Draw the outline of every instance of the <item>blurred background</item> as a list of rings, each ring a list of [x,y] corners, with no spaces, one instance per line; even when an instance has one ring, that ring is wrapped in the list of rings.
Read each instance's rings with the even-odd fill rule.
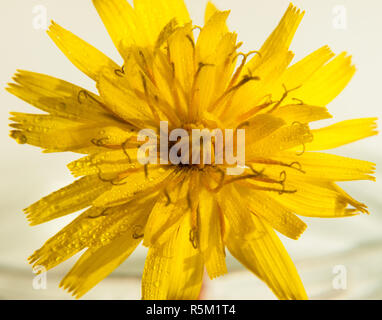
[[[79,157],[74,154],[42,154],[40,149],[25,145],[20,146],[8,136],[9,111],[32,112],[37,110],[0,89],[0,131],[1,152],[0,165],[1,175],[0,196],[0,299],[71,299],[71,296],[58,287],[59,281],[74,263],[78,255],[47,273],[46,286],[33,286],[36,277],[26,259],[50,237],[73,219],[76,214],[34,227],[29,226],[21,209],[73,181],[65,164]],[[338,154],[371,161],[377,164],[377,182],[350,182],[342,185],[352,196],[368,205],[371,214],[345,219],[319,219],[303,218],[309,227],[298,241],[281,238],[295,262],[310,298],[315,299],[382,299],[382,231],[381,168],[381,136],[376,136],[332,151]],[[295,62],[326,43],[336,53],[346,51],[353,55],[353,60],[358,70],[352,81],[337,99],[328,106],[336,121],[354,118],[376,116],[382,119],[381,86],[382,61],[381,56],[382,46],[380,38],[382,2],[378,0],[359,1],[355,0],[295,0],[294,4],[307,12],[290,48],[295,52]],[[1,0],[0,5],[0,27],[1,39],[0,64],[0,87],[4,88],[18,68],[48,74],[74,83],[90,90],[96,90],[93,82],[75,68],[56,47],[46,34],[45,29],[52,19],[103,51],[121,65],[121,60],[90,1],[66,0]],[[244,41],[243,51],[257,50],[277,24],[289,4],[289,0],[214,0],[218,9],[231,9],[229,28],[239,34],[239,41]],[[273,295],[265,285],[228,256],[229,274],[204,284],[203,295],[204,299],[274,299]],[[140,299],[140,279],[147,249],[140,247],[123,265],[86,295],[84,299]],[[185,0],[195,24],[202,25],[206,0]]]

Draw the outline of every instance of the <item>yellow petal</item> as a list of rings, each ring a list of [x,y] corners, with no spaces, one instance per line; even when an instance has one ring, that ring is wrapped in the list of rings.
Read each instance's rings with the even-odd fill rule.
[[[194,50],[194,43],[192,38],[192,28],[191,24],[176,30],[174,33],[169,39],[168,43],[171,60],[174,65],[175,78],[178,79],[184,91],[189,94],[191,90],[193,82],[191,75],[195,73]]]
[[[114,241],[107,245],[96,249],[88,249],[81,257],[62,281],[60,286],[72,293],[78,299],[106,277],[117,268],[120,264],[126,260],[135,249],[141,240],[133,238],[130,233],[126,233],[115,239]]]
[[[224,93],[231,78],[236,65],[235,53],[237,48],[237,34],[229,32],[226,21],[229,11],[224,12],[220,11],[210,2],[208,1],[205,12],[205,27],[201,30],[197,45],[198,51],[199,68],[203,64],[207,64],[209,67],[203,67],[198,76],[195,103],[199,105],[199,109],[211,111],[216,107]],[[211,50],[210,44],[215,47],[215,51]],[[209,43],[211,41],[214,43]]]
[[[246,136],[251,142],[260,140],[267,137],[274,132],[279,129],[286,124],[282,118],[269,114],[259,114],[247,121],[242,124],[243,127],[246,131]]]
[[[114,72],[107,70],[103,70],[105,71],[101,74],[97,83],[97,87],[109,110],[120,118],[132,124],[142,128],[148,128],[148,124],[144,124],[153,120],[153,115],[147,102],[139,98],[130,86],[130,82],[123,77],[116,76]]]
[[[216,51],[216,48],[223,37],[227,32],[226,25],[226,21],[229,15],[229,11],[217,11],[202,29],[199,35],[196,45],[197,59],[198,63],[209,64],[213,64],[215,63],[214,59]]]
[[[286,194],[280,195],[276,193],[267,194],[281,205],[295,213],[302,216],[325,218],[330,218],[347,217],[352,216],[358,212],[367,212],[365,205],[351,198],[341,190],[334,188],[333,182],[302,180],[295,181],[291,181],[288,183],[298,191],[292,194]]]
[[[244,239],[249,239],[256,238],[258,234],[253,223],[250,210],[248,208],[247,204],[240,200],[241,196],[236,188],[230,184],[226,186],[218,193],[217,197],[219,205],[225,217],[229,223],[232,233],[239,235]]]
[[[225,261],[225,247],[223,241],[223,217],[221,212],[213,195],[204,190],[204,192],[200,195],[199,210],[199,220],[200,224],[198,229],[199,237],[200,249],[202,253],[207,272],[210,278],[213,279],[227,273],[227,269]]]
[[[115,70],[119,68],[119,66],[105,55],[89,44],[65,29],[53,22],[49,29],[48,34],[60,49],[75,66],[91,78],[96,81],[101,70],[106,67]]]
[[[331,182],[322,182],[324,183],[320,183],[325,187],[338,192],[342,197],[347,206],[348,204],[354,208],[348,208],[344,210],[350,215],[353,214],[356,214],[360,212],[369,214],[367,207],[365,204],[356,200],[352,197],[335,183]]]
[[[26,143],[43,148],[45,152],[56,152],[73,151],[79,153],[91,153],[103,148],[103,145],[115,145],[120,146],[131,136],[130,132],[117,127],[106,126],[104,127],[99,124],[94,123],[86,124],[77,124],[59,119],[55,119],[49,116],[31,115],[28,120],[34,119],[38,122],[24,124],[20,123],[11,124],[11,126],[19,130],[12,130],[10,136],[15,139],[18,143],[22,144]],[[20,119],[20,114],[16,114],[15,119]],[[23,115],[23,119],[28,118]]]
[[[203,259],[198,249],[195,249],[191,243],[190,239],[191,223],[189,213],[183,217],[183,220],[179,227],[173,234],[171,238],[162,246],[154,246],[150,248],[146,259],[142,281],[142,298],[146,300],[164,300],[162,299],[175,300],[179,299],[186,300],[197,299],[199,295],[202,283],[203,273]]]
[[[211,18],[215,13],[219,11],[215,5],[211,2],[209,1],[206,6],[204,20],[204,21],[205,26]],[[227,26],[225,31],[228,32],[228,28]]]
[[[106,246],[129,234],[130,238],[125,239],[137,244],[142,236],[148,215],[156,200],[156,195],[154,194],[149,197],[142,199],[137,199],[123,206],[115,208],[102,209],[92,207],[83,213],[71,223],[51,238],[38,250],[29,258],[30,263],[34,263],[34,266],[43,266],[47,271],[66,260],[83,249],[87,247],[91,248],[89,252],[96,252],[98,248]],[[78,290],[81,286],[85,286],[89,289],[95,284],[93,279],[87,279],[84,281],[78,280],[74,285]],[[97,280],[99,281],[103,279],[97,275]],[[139,240],[134,241],[130,239]]]
[[[306,144],[306,150],[310,151],[321,150],[325,150],[334,148],[368,137],[378,134],[376,130],[377,126],[376,122],[377,118],[363,118],[359,119],[348,120],[336,123],[330,126],[326,127],[320,129],[312,130],[313,137],[313,141]]]
[[[110,175],[114,174],[115,175],[122,172],[139,170],[143,166],[137,162],[137,152],[136,148],[133,149],[117,150],[102,152],[84,157],[70,163],[68,167],[73,175],[76,177],[87,175],[95,175],[100,174],[103,176]]]
[[[303,84],[300,88],[294,91],[289,95],[301,100],[305,103],[310,105],[323,106],[327,105],[330,102],[344,89],[351,79],[356,71],[355,67],[351,63],[351,57],[347,56],[345,52],[343,52],[336,57],[317,71],[306,81]]]
[[[100,222],[92,234],[92,238],[88,243],[90,248],[102,247],[114,241],[126,233],[129,233],[133,238],[138,239],[143,238],[146,228],[147,219],[158,198],[158,192],[153,192],[143,197],[137,197],[130,201],[120,206],[111,207],[107,208],[103,211],[101,216],[106,216],[103,220],[96,216],[94,219],[100,219]]]
[[[93,200],[97,198],[101,194],[111,188],[111,184],[100,181],[97,176],[86,176],[63,188],[43,198],[24,210],[31,225],[36,225],[74,212],[80,210],[89,206]]]
[[[78,126],[78,122],[66,119],[56,116],[49,115],[43,114],[30,114],[24,113],[12,112],[10,113],[11,117],[9,119],[16,123],[11,123],[10,127],[20,130],[31,132],[35,132],[39,134],[43,134],[51,131],[66,130],[70,130],[74,129]]]
[[[309,128],[306,124],[298,123],[294,123],[288,126],[284,126],[274,132],[263,139],[253,142],[249,141],[246,146],[246,158],[249,162],[253,157],[273,155],[285,150],[290,149],[294,147],[301,146],[308,142],[312,141],[312,136]]]
[[[256,239],[246,240],[234,233],[230,232],[227,238],[227,246],[233,256],[237,259],[247,268],[265,282],[279,299],[308,299],[302,283],[295,267],[287,252],[279,239],[271,227],[262,219],[252,215],[253,223],[260,236]]]
[[[291,43],[295,33],[304,15],[304,12],[302,12],[291,4],[290,4],[287,10],[276,28],[268,38],[261,48],[260,50],[261,56],[256,56],[246,65],[247,69],[252,70],[256,68],[261,64],[266,63],[268,59],[279,52],[283,52],[287,51]]]
[[[97,207],[107,207],[120,205],[127,202],[140,193],[146,194],[155,191],[164,186],[169,180],[167,179],[175,179],[174,169],[168,167],[164,168],[157,166],[148,167],[144,171],[143,169],[137,172],[133,172],[120,182],[120,185],[113,185],[109,191],[104,193],[93,202],[93,205]]]
[[[114,44],[119,51],[122,57],[126,60],[128,59],[126,49],[133,45],[145,47],[149,43],[146,35],[141,23],[133,9],[127,0],[93,0],[93,3],[99,14]]]
[[[220,40],[214,50],[209,53],[209,58],[201,62],[206,64],[206,61],[213,61],[213,64],[199,65],[199,71],[195,81],[195,89],[193,103],[198,110],[199,113],[205,110],[211,110],[221,99],[224,95],[230,82],[235,65],[234,60],[236,49],[236,45],[237,35],[233,33],[226,33]]]
[[[82,121],[111,122],[115,122],[116,119],[112,119],[110,114],[105,110],[99,101],[99,97],[79,87],[65,81],[49,76],[28,71],[19,70],[13,78],[16,84],[9,84],[8,91],[21,99],[34,106],[53,115],[68,119]]]
[[[305,176],[308,179],[319,181],[321,180],[332,181],[370,180],[374,180],[374,178],[370,175],[374,173],[375,168],[375,164],[370,162],[326,153],[312,152],[307,152],[302,155],[298,156],[294,153],[290,152],[283,152],[282,156],[274,157],[275,160],[279,160],[288,163],[298,162],[300,165],[302,170],[305,171],[305,175],[302,175],[298,172],[292,169],[285,168],[288,176],[299,177]]]
[[[154,1],[148,0],[134,0],[134,8],[139,20],[147,35],[148,36],[149,44],[154,45],[163,29],[169,22],[175,18],[178,25],[182,26],[190,21],[189,14],[183,0],[158,0]]]
[[[288,88],[296,88],[302,85],[316,72],[327,63],[330,59],[334,57],[334,54],[328,46],[324,46],[313,52],[301,60],[289,67],[282,76],[280,82],[284,84]],[[283,102],[290,103],[292,102],[291,97],[294,95],[292,94]],[[280,91],[279,94],[283,94]],[[282,90],[282,88],[279,89]]]
[[[291,238],[297,240],[305,230],[307,226],[304,222],[297,217],[291,212],[268,196],[267,192],[252,191],[247,194],[248,195],[242,194],[247,198],[248,206],[252,212],[260,218],[264,219],[275,229],[286,236]],[[281,196],[280,200],[282,201]],[[243,189],[243,193],[245,192]]]
[[[142,65],[142,70],[146,70],[146,74],[152,72],[151,78],[155,79],[155,85],[150,88],[151,94],[154,98],[153,100],[151,97],[152,105],[156,107],[161,119],[166,119],[166,117],[174,123],[178,123],[178,118],[184,117],[188,108],[189,100],[189,94],[193,81],[192,75],[195,69],[194,60],[194,45],[192,35],[192,25],[188,24],[183,27],[177,28],[169,37],[166,41],[166,50],[156,50],[153,58],[147,54],[146,61],[152,59],[152,67],[148,68]],[[149,84],[153,82],[148,80]]]
[[[28,258],[30,264],[32,262],[34,267],[41,266],[48,270],[68,259],[83,249],[88,246],[94,232],[105,217],[102,213],[103,209],[92,207],[83,213],[69,224],[48,240],[44,244],[41,248],[37,250]],[[98,219],[88,217],[100,217]]]
[[[288,124],[291,124],[295,122],[307,123],[319,120],[327,119],[332,117],[326,108],[326,107],[313,106],[301,104],[289,104],[291,105],[286,105],[279,107],[271,114],[282,119]]]
[[[280,92],[283,88],[281,78],[293,58],[294,54],[288,50],[297,28],[305,14],[291,4],[288,8],[277,27],[268,38],[257,54],[243,67],[242,76],[257,76],[261,81],[252,81],[247,84],[244,89],[236,95],[230,111],[239,113],[240,118],[252,108],[260,104],[266,96],[273,92],[272,99],[276,99],[284,92]],[[287,89],[293,89],[288,87]],[[242,121],[247,119],[241,119]]]
[[[259,105],[260,106],[271,99],[273,100],[280,99],[281,96],[271,96],[269,95],[277,89],[283,88],[280,79],[283,74],[292,60],[294,55],[291,51],[281,51],[274,53],[273,57],[266,63],[262,63],[253,71],[242,71],[242,79],[248,78],[253,80],[247,82],[238,89],[233,98],[229,109],[224,111],[227,119],[232,121],[227,123],[232,126],[233,121],[244,121],[248,119],[248,117],[253,115],[253,110],[257,110]]]
[[[60,285],[66,289],[78,298],[84,294],[107,276],[129,256],[140,242],[144,232],[148,215],[152,208],[157,198],[157,194],[154,193],[148,197],[136,199],[129,203],[120,207],[113,208],[109,208],[99,216],[88,217],[88,220],[94,220],[99,223],[89,233],[83,232],[82,237],[85,237],[86,243],[89,248],[80,258],[68,274],[62,281]]]
[[[188,179],[176,183],[170,182],[168,186],[164,189],[163,195],[159,198],[150,214],[146,227],[143,244],[146,246],[161,245],[165,243],[168,239],[177,229],[182,220],[183,215],[189,210],[187,196],[189,183]]]

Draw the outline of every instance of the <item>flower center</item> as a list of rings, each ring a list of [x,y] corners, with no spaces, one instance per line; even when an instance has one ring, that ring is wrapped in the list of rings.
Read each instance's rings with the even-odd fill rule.
[[[182,125],[182,128],[173,128],[169,130],[168,122],[161,121],[158,135],[154,130],[146,129],[140,131],[137,139],[146,142],[139,147],[137,158],[141,164],[169,164],[183,166],[192,166],[202,169],[206,166],[211,166],[224,165],[227,169],[227,175],[235,175],[243,173],[245,164],[245,129],[222,129],[215,127],[211,129],[203,123],[194,123]],[[231,169],[236,168],[237,173]]]

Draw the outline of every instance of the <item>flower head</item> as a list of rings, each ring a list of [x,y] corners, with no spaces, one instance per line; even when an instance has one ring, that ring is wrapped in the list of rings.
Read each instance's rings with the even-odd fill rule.
[[[310,122],[332,117],[326,107],[345,87],[356,71],[346,53],[335,56],[326,45],[292,65],[293,54],[288,47],[304,14],[291,4],[277,27],[258,51],[241,52],[236,33],[228,31],[226,23],[229,12],[218,11],[210,2],[207,7],[204,27],[193,26],[183,0],[134,0],[134,8],[125,0],[92,0],[123,60],[123,65],[118,65],[98,50],[53,22],[47,33],[72,63],[97,83],[97,94],[53,77],[19,70],[8,90],[47,114],[12,113],[11,136],[19,142],[41,147],[46,152],[72,151],[85,156],[67,165],[73,175],[81,178],[35,203],[25,210],[32,226],[84,209],[82,213],[30,257],[30,262],[50,269],[84,249],[84,253],[60,285],[79,298],[124,262],[141,242],[149,248],[142,280],[142,298],[147,299],[194,299],[199,296],[205,268],[211,279],[226,274],[226,249],[246,267],[264,281],[279,299],[303,299],[307,297],[295,267],[274,230],[296,240],[304,231],[307,225],[296,215],[314,217],[344,217],[367,212],[366,206],[354,199],[337,186],[337,181],[372,180],[373,163],[314,151],[331,149],[375,134],[375,118],[344,121],[324,128],[311,130]],[[165,143],[156,141],[149,146],[158,160],[142,162],[138,152],[145,142],[141,138],[141,130],[149,130],[155,139],[165,136],[161,126],[165,121],[167,133],[178,128],[185,136],[177,135]],[[209,145],[211,152],[198,144],[203,137],[189,137],[196,130],[218,130],[231,130],[232,136],[210,136]],[[232,148],[245,156],[237,174],[227,174],[235,165]],[[196,145],[196,151],[182,153],[182,146]],[[240,133],[245,131],[245,140],[239,140]],[[169,154],[179,162],[168,161]]]

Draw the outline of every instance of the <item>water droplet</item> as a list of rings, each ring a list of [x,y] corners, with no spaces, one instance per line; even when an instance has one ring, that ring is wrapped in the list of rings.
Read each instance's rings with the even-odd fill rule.
[[[11,133],[11,137],[15,139],[17,143],[21,144],[25,144],[27,141],[27,139],[25,135],[20,131],[14,131]]]

